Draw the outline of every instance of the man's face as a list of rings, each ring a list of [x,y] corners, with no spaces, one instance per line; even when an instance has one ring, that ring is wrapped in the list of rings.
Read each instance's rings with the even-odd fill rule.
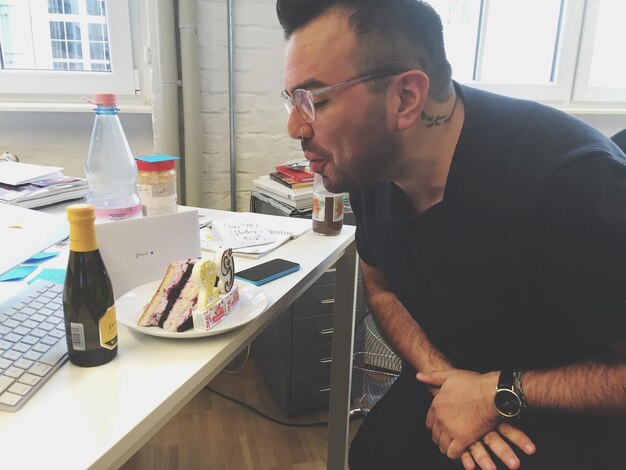
[[[399,153],[399,142],[397,136],[389,131],[390,127],[387,121],[386,92],[372,93],[367,83],[359,83],[318,96],[313,100],[316,104],[316,120],[311,123],[305,122],[296,109],[292,109],[288,124],[288,131],[293,138],[302,139],[302,147],[313,171],[322,175],[327,189],[334,192],[340,192],[356,190],[385,179],[388,167]],[[356,45],[354,34],[349,28],[346,16],[338,11],[326,14],[293,33],[287,44],[285,89],[290,93],[297,88],[314,89],[356,78],[360,73],[354,67],[353,62]]]

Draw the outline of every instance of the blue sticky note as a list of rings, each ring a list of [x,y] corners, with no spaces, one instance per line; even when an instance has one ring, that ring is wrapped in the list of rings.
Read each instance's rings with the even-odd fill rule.
[[[29,266],[25,265],[20,265],[5,273],[0,276],[0,282],[11,281],[15,281],[23,279],[29,275],[38,267],[34,265]]]
[[[66,269],[62,268],[45,268],[32,279],[27,282],[30,284],[36,280],[41,279],[52,282],[62,284],[65,282]]]
[[[58,256],[60,252],[56,251],[58,252],[41,252],[33,256],[24,262],[27,263],[38,263],[45,260]]]
[[[136,157],[136,160],[138,160],[149,163],[157,163],[166,161],[179,160],[181,159],[178,157],[168,155],[164,154],[154,154],[152,155]]]

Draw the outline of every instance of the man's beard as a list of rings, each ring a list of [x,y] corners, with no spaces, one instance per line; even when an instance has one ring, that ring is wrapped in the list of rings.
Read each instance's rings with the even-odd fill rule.
[[[350,157],[339,158],[339,166],[333,166],[333,171],[324,178],[326,189],[332,192],[349,192],[362,189],[382,181],[386,181],[389,175],[389,168],[397,159],[400,153],[400,142],[398,136],[387,130],[385,111],[373,109],[369,114],[369,118],[363,124],[359,134],[360,142],[356,142]]]

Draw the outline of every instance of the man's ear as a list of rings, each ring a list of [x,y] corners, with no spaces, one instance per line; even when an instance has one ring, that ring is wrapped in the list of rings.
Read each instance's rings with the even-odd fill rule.
[[[426,104],[429,87],[429,81],[428,76],[421,71],[417,70],[410,70],[398,76],[389,89],[392,106],[391,113],[388,115],[394,117],[396,127],[399,131],[403,131],[413,126],[420,117],[421,112]]]

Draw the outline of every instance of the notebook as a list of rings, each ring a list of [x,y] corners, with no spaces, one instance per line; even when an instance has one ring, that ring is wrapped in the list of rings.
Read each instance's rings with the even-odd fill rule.
[[[132,289],[163,277],[170,262],[191,258],[198,258],[201,254],[198,221],[198,211],[194,209],[166,215],[153,216],[95,225],[99,247],[112,283],[115,299]]]

